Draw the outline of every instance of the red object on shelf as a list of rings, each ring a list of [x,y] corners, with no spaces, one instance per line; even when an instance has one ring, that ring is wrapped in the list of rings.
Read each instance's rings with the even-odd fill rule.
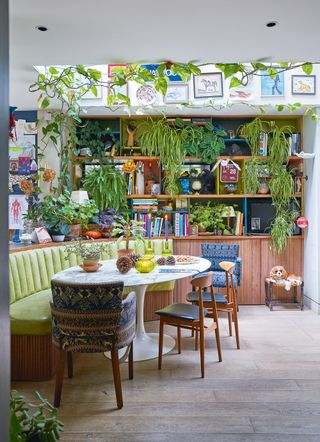
[[[309,223],[307,218],[303,216],[299,216],[301,217],[298,217],[296,221],[296,225],[300,228],[303,229],[307,227]]]
[[[225,183],[237,183],[239,179],[239,170],[235,165],[231,163],[232,164],[228,164],[225,166],[221,164],[220,167],[220,182]]]

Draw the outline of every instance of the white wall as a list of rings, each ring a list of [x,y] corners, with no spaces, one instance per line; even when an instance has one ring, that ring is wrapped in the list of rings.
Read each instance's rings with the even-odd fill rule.
[[[305,304],[320,315],[320,221],[320,162],[320,124],[308,118],[304,118],[304,150],[307,152],[315,152],[315,158],[305,160],[305,174],[308,178],[305,182],[305,215],[309,221],[309,226],[305,231],[304,254],[304,264],[305,300]],[[320,108],[317,111],[320,116]]]

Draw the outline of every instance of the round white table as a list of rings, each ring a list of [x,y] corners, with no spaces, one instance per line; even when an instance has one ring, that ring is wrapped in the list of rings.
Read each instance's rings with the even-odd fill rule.
[[[133,353],[134,361],[140,361],[152,359],[158,357],[158,341],[159,337],[158,333],[146,333],[144,325],[144,300],[146,291],[149,284],[161,283],[176,280],[195,275],[200,272],[206,271],[211,265],[210,261],[202,258],[195,257],[197,261],[191,264],[177,264],[174,266],[156,266],[152,272],[148,273],[139,273],[134,267],[127,274],[121,274],[116,267],[116,260],[103,261],[102,266],[97,273],[87,273],[82,270],[80,266],[72,267],[54,275],[52,281],[59,281],[67,284],[77,282],[79,285],[89,283],[105,283],[121,281],[127,286],[133,287],[136,294],[137,309],[136,330],[136,335],[133,347]],[[163,354],[170,352],[175,347],[175,340],[168,335],[164,335],[163,350]]]

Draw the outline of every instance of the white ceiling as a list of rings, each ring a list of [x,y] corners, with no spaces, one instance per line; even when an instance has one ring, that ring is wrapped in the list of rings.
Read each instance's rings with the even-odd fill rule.
[[[122,62],[154,62],[164,60],[210,62],[226,62],[251,61],[268,58],[272,61],[290,61],[295,60],[320,61],[319,53],[320,29],[319,25],[320,7],[320,0],[240,0],[206,0],[198,1],[164,0],[155,2],[148,0],[125,0],[119,1],[97,0],[92,1],[84,0],[10,0],[10,53],[11,83],[10,104],[17,106],[21,109],[36,109],[35,95],[28,93],[28,86],[35,78],[32,65],[66,64],[100,64]],[[275,19],[279,24],[274,28],[265,28],[265,23]],[[34,28],[38,25],[48,26],[48,32],[40,32]]]

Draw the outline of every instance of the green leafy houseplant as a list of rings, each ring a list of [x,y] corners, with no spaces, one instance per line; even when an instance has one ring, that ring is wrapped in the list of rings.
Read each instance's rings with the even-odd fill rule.
[[[269,152],[270,159],[269,160],[269,166],[272,173],[277,172],[282,165],[288,163],[289,155],[289,135],[291,135],[294,128],[288,125],[279,127],[273,122],[271,122],[269,133],[271,140]]]
[[[53,232],[65,234],[69,232],[71,225],[79,224],[87,229],[89,221],[98,213],[98,211],[94,201],[87,200],[82,203],[81,204],[72,200],[69,192],[64,193],[66,194],[56,196],[52,194],[46,196],[42,203],[40,205],[40,211],[41,217],[48,229]]]
[[[268,163],[266,160],[261,160],[256,158],[252,158],[251,160],[246,161],[246,169],[243,178],[245,186],[246,193],[253,194],[259,193],[258,192],[261,184],[260,179],[265,178],[270,176],[270,173]]]
[[[295,221],[299,215],[298,211],[287,209],[282,208],[281,210],[278,210],[276,216],[273,221],[271,225],[271,231],[272,243],[275,251],[279,254],[287,247],[289,235],[290,237],[293,233],[295,224]]]
[[[111,208],[117,211],[126,209],[127,207],[126,193],[127,189],[127,185],[125,179],[119,170],[115,168],[113,164],[105,164],[93,169],[86,175],[84,182],[84,187],[90,194],[100,211]]]
[[[255,119],[239,127],[238,132],[242,134],[247,140],[251,150],[252,156],[257,156],[259,152],[259,148],[260,138],[261,134],[269,131],[270,123],[269,121],[264,121],[259,118],[255,118]]]
[[[99,260],[102,252],[107,252],[110,248],[110,244],[106,243],[100,243],[102,242],[96,243],[92,242],[88,243],[84,243],[83,241],[78,241],[73,244],[66,246],[65,251],[65,260],[69,259],[70,256],[74,254],[80,257],[83,261],[88,260]]]
[[[202,230],[207,231],[213,231],[216,233],[220,232],[223,233],[229,233],[229,232],[225,224],[223,215],[226,210],[227,206],[222,203],[214,204],[210,201],[205,205],[200,203],[196,203],[192,205],[190,213],[189,218],[190,223],[198,225]]]
[[[57,409],[51,405],[49,401],[41,396],[38,392],[33,393],[35,397],[39,402],[36,404],[26,402],[23,396],[19,395],[16,390],[11,391],[10,406],[10,441],[15,442],[54,442],[60,439],[60,434],[62,433],[64,425],[59,419],[58,421]]]
[[[120,244],[124,239],[125,243],[125,249],[130,251],[129,244],[130,238],[139,242],[143,242],[144,244],[144,239],[143,235],[144,231],[143,224],[145,223],[134,220],[130,220],[129,217],[125,217],[120,215],[115,218],[114,227],[112,231],[112,236],[119,236],[116,243]]]
[[[270,180],[269,185],[274,206],[275,206],[276,210],[280,210],[287,207],[294,193],[294,182],[292,172],[286,170],[285,166],[282,166],[277,172],[273,174]]]
[[[179,186],[178,182],[181,172],[181,166],[183,165],[185,158],[185,152],[182,146],[182,141],[184,137],[185,128],[177,128],[170,126],[165,118],[160,118],[162,119],[151,120],[147,130],[141,135],[140,142],[143,149],[146,154],[152,156],[159,156],[161,162],[165,173],[165,179],[164,177],[166,191],[172,196],[173,196],[179,193]]]
[[[78,138],[78,144],[80,148],[89,148],[93,157],[102,158],[105,156],[105,145],[106,137],[109,136],[114,144],[116,140],[112,133],[111,129],[107,127],[103,127],[100,121],[88,120],[90,121],[85,122],[83,126],[80,127]]]
[[[182,119],[176,118],[176,126],[180,128],[184,128],[182,146],[188,155],[197,157],[205,163],[210,164],[214,163],[217,157],[222,153],[225,148],[225,144],[223,136],[226,134],[220,129],[215,130],[214,126],[210,123],[208,123],[203,126],[186,125]]]

